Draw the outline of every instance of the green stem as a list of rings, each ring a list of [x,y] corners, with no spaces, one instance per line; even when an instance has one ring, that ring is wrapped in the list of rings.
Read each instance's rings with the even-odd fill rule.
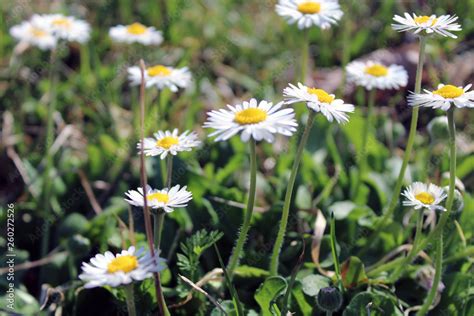
[[[128,313],[129,316],[136,316],[136,311],[134,295],[133,283],[129,284],[124,286],[124,290],[126,298],[127,309]]]
[[[392,261],[379,265],[366,273],[370,277],[374,277],[381,273],[382,272],[388,271],[392,269],[397,267],[405,258],[400,257],[396,259],[395,259]]]
[[[303,36],[304,36],[302,45],[301,60],[301,75],[300,79],[302,84],[305,84],[307,75],[308,64],[309,58],[309,30],[307,27],[303,32]]]
[[[432,304],[435,298],[438,291],[438,286],[441,279],[442,269],[443,247],[443,229],[441,229],[439,237],[436,244],[437,245],[435,263],[435,275],[430,289],[427,297],[422,307],[417,314],[417,316],[422,316],[426,315]]]
[[[291,200],[294,186],[299,166],[304,150],[306,144],[314,121],[315,112],[310,110],[306,126],[299,144],[287,186],[280,224],[279,229],[272,252],[270,268],[270,275],[277,275],[278,271],[279,257],[284,238],[286,231],[289,214]]]
[[[367,147],[369,131],[371,127],[376,94],[376,89],[373,89],[368,92],[368,105],[367,112],[366,121],[364,125],[362,142],[361,151],[358,157],[358,174],[355,188],[353,198],[356,198],[359,192],[363,177],[365,175],[368,163],[367,162]]]
[[[338,257],[336,249],[336,245],[335,224],[335,220],[334,215],[335,214],[331,213],[330,226],[330,232],[331,250],[335,271],[336,276],[338,284],[339,287],[342,292],[343,289],[343,285],[341,281],[341,277],[340,266]]]
[[[153,216],[154,220],[154,244],[157,249],[159,249],[160,248],[161,238],[164,220],[165,212],[161,210],[160,210]]]
[[[376,229],[368,239],[367,245],[373,245],[374,240],[384,228],[387,222],[392,216],[395,209],[398,204],[399,197],[405,176],[406,171],[413,147],[416,134],[419,110],[419,107],[415,106],[412,111],[412,116],[407,144],[403,158],[402,164],[396,184],[388,208],[379,222]],[[421,35],[420,40],[419,58],[416,75],[415,89],[415,93],[420,93],[424,62],[425,58],[426,38]],[[369,247],[365,247],[359,255],[361,255],[367,251]]]
[[[172,181],[172,177],[173,159],[173,155],[169,153],[167,157],[167,177],[166,186],[169,190],[171,187]]]
[[[257,168],[256,157],[256,142],[253,138],[250,141],[250,181],[248,201],[247,203],[246,212],[244,215],[244,219],[242,227],[240,231],[236,245],[233,250],[228,264],[227,270],[230,278],[232,279],[233,274],[234,270],[238,264],[240,259],[241,253],[245,244],[250,227],[253,210],[255,202],[256,190],[256,172]]]
[[[44,217],[43,230],[40,253],[41,257],[45,257],[48,253],[50,236],[50,213],[51,215],[50,204],[52,187],[51,178],[52,180],[51,171],[53,163],[53,156],[50,150],[52,146],[54,138],[54,122],[53,118],[56,107],[56,84],[57,78],[56,73],[57,55],[57,51],[53,49],[50,56],[49,89],[50,99],[48,105],[48,110],[46,126],[45,154],[46,160],[45,169],[43,175],[43,186],[42,205],[42,209],[45,215]],[[43,278],[44,269],[41,269],[40,278],[40,282],[42,282]]]
[[[421,237],[422,232],[423,218],[423,211],[417,211],[418,214],[417,217],[416,229],[414,241],[412,247],[409,252],[400,265],[398,265],[394,272],[392,274],[389,279],[389,283],[394,283],[403,272],[407,265],[409,265],[417,254],[415,251],[418,243]]]
[[[454,105],[447,111],[448,120],[450,155],[450,174],[448,195],[446,205],[446,212],[443,213],[437,226],[428,237],[427,240],[434,238],[438,239],[437,245],[436,266],[435,276],[429,293],[418,315],[425,315],[432,303],[436,295],[441,276],[443,253],[443,233],[444,227],[452,211],[454,199],[456,174],[456,154],[455,133],[454,110]]]
[[[327,312],[326,310],[326,316],[332,316],[333,312],[328,310]]]

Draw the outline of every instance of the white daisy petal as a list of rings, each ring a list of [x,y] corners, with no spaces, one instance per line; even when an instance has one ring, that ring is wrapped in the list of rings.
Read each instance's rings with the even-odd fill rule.
[[[406,188],[406,189],[402,194],[406,199],[401,203],[405,206],[413,207],[415,209],[425,209],[431,211],[441,210],[445,210],[443,206],[440,205],[441,203],[447,196],[443,189],[433,184],[426,184],[419,182],[415,182]]]
[[[416,94],[412,92],[408,97],[408,104],[411,106],[416,106],[429,107],[435,109],[440,109],[446,111],[453,105],[459,108],[474,108],[474,91],[468,90],[473,86],[468,84],[465,88],[452,85],[439,84],[437,90],[431,91],[425,89],[423,93]]]
[[[147,201],[148,206],[154,209],[162,209],[168,212],[174,211],[174,208],[181,208],[186,207],[188,203],[192,198],[192,193],[188,191],[186,186],[182,187],[176,185],[170,189],[166,188],[160,190],[148,188],[147,193]],[[124,194],[129,198],[124,200],[128,202],[128,203],[134,206],[143,207],[144,205],[144,201],[143,192],[142,188],[138,188],[137,191],[131,190]]]
[[[168,88],[173,92],[177,92],[179,88],[185,88],[191,83],[191,74],[187,67],[178,69],[162,65],[154,65],[146,68],[144,75],[145,83],[147,88],[155,87],[161,90]],[[137,66],[128,67],[128,77],[132,86],[141,85],[141,69]]]
[[[285,99],[285,103],[290,104],[301,102],[305,102],[310,109],[316,112],[321,112],[331,123],[334,119],[339,123],[345,123],[349,121],[347,113],[351,113],[354,112],[354,106],[351,104],[345,104],[343,100],[339,99],[336,99],[334,95],[328,93],[322,89],[308,87],[298,82],[298,87],[297,87],[289,83],[289,87],[285,88],[283,92]]]
[[[398,89],[407,85],[408,81],[408,75],[406,71],[402,66],[394,65],[386,66],[374,61],[367,61],[365,62],[359,61],[350,62],[346,67],[349,81],[368,90],[377,89],[383,90],[390,89]]]
[[[131,44],[129,43],[137,43],[148,46],[153,45],[158,45],[162,43],[163,39],[162,32],[158,31],[153,27],[148,27],[136,22],[129,25],[120,25],[113,27],[109,30],[109,35],[114,42]]]
[[[270,102],[264,100],[259,102],[255,99],[251,99],[249,102],[245,101],[241,104],[234,106],[228,105],[226,109],[214,110],[208,113],[208,118],[203,127],[215,129],[208,137],[217,136],[215,141],[224,141],[241,132],[241,137],[242,141],[247,142],[252,138],[258,141],[263,139],[269,142],[273,142],[274,138],[273,134],[278,133],[287,136],[291,136],[296,130],[297,125],[294,112],[292,108],[280,109],[284,103],[281,102],[275,105]]]
[[[447,37],[457,38],[458,37],[450,32],[455,31],[462,31],[461,26],[456,22],[458,18],[457,16],[446,15],[438,16],[434,15],[428,16],[418,16],[413,13],[412,15],[405,13],[403,17],[395,15],[393,19],[397,23],[392,25],[393,29],[400,32],[409,31],[413,32],[415,34],[419,34],[423,35],[423,30],[427,35],[438,34]]]
[[[154,138],[145,138],[144,141],[144,147],[143,145],[145,155],[150,156],[160,156],[161,159],[165,159],[168,154],[176,155],[180,152],[186,151],[190,151],[201,144],[196,133],[187,131],[186,131],[179,136],[177,128],[171,132],[169,131],[159,131],[154,134]],[[137,145],[137,149],[141,150],[141,141]]]
[[[298,28],[301,29],[309,28],[315,26],[325,29],[330,27],[331,25],[335,25],[342,17],[343,13],[337,1],[333,0],[320,0],[316,1],[294,0],[280,0],[276,6],[276,13],[286,19],[289,24],[297,24]]]
[[[145,252],[143,248],[135,252],[135,247],[131,246],[128,250],[123,250],[119,253],[115,255],[108,251],[104,255],[98,254],[90,260],[91,265],[83,261],[82,266],[82,272],[78,278],[86,282],[84,288],[93,288],[107,285],[113,287],[129,284],[135,281],[141,281],[146,278],[151,277],[153,272],[160,272],[166,268],[165,262],[166,260],[160,257],[160,250],[156,250],[153,257],[150,252]]]

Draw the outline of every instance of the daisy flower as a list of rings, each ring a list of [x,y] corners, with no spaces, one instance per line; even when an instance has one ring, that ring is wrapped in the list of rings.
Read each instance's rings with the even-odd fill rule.
[[[191,151],[193,147],[199,146],[201,143],[198,139],[197,134],[193,132],[186,131],[180,135],[178,133],[178,129],[174,129],[172,132],[168,131],[159,131],[154,134],[154,138],[144,138],[144,153],[148,156],[156,156],[160,155],[160,159],[165,159],[168,154],[177,155],[178,152],[187,151]],[[141,149],[141,143],[138,143],[136,148]]]
[[[19,41],[39,48],[43,50],[49,50],[55,48],[57,44],[57,39],[54,35],[52,30],[47,20],[43,16],[37,15],[33,15],[29,21],[25,21],[18,25],[13,26],[10,30],[10,35]]]
[[[192,193],[188,191],[186,186],[180,188],[180,185],[176,185],[170,189],[166,188],[161,190],[153,189],[149,186],[147,186],[147,205],[154,209],[162,209],[166,212],[172,212],[176,208],[181,208],[186,207],[188,203],[192,198]],[[130,190],[124,194],[130,199],[125,199],[130,205],[136,206],[143,207],[144,205],[143,189],[139,187],[136,191],[134,190]]]
[[[163,39],[162,32],[157,30],[153,27],[148,27],[140,23],[135,22],[129,25],[120,25],[113,27],[109,30],[109,35],[113,41],[120,43],[139,43],[146,46],[153,45],[158,45],[162,43]]]
[[[374,88],[383,90],[388,89],[398,89],[407,85],[408,79],[408,75],[406,71],[402,66],[394,65],[386,66],[380,63],[373,61],[368,61],[364,62],[360,61],[355,61],[348,64],[346,68],[348,76],[348,80],[360,86],[364,86],[367,90],[371,90]]]
[[[82,262],[82,272],[79,276],[80,279],[86,282],[84,288],[91,288],[105,286],[115,287],[132,283],[134,281],[141,281],[152,276],[152,273],[161,271],[165,269],[165,259],[159,257],[160,251],[155,249],[154,258],[150,252],[145,252],[143,248],[137,251],[133,245],[126,250],[122,250],[122,252],[115,255],[108,251],[103,254],[98,254],[91,259],[89,263]]]
[[[57,38],[62,39],[73,42],[84,43],[89,40],[90,36],[91,29],[89,24],[82,20],[77,19],[71,16],[65,16],[61,14],[52,14],[48,15],[43,16],[48,22],[52,31]]]
[[[314,25],[324,29],[329,28],[333,24],[337,24],[338,20],[340,20],[343,14],[337,1],[333,0],[303,1],[305,0],[280,0],[276,7],[277,14],[285,18],[289,24],[297,23],[298,29],[303,29],[308,28]]]
[[[145,73],[145,79],[146,87],[149,88],[155,86],[160,90],[168,88],[173,92],[177,92],[179,88],[186,88],[191,81],[191,74],[187,67],[181,68],[178,69],[162,65],[154,65],[146,68]],[[141,85],[141,70],[139,66],[128,67],[129,80],[131,81],[131,85]]]
[[[419,94],[411,93],[408,97],[408,104],[411,106],[421,106],[448,111],[452,104],[459,108],[474,108],[474,91],[469,91],[472,86],[472,83],[464,87],[459,87],[452,85],[448,85],[440,84],[437,90],[431,91],[425,89],[423,93]]]
[[[290,83],[289,87],[285,88],[283,92],[286,100],[285,103],[288,104],[303,102],[312,110],[316,112],[321,112],[331,123],[334,119],[339,123],[345,123],[349,121],[347,113],[351,113],[354,112],[354,106],[351,104],[345,104],[343,100],[339,99],[336,99],[334,94],[328,94],[325,90],[306,86],[300,83],[296,86]]]
[[[407,199],[403,203],[404,206],[410,206],[417,210],[423,208],[433,211],[440,210],[446,210],[440,204],[447,196],[443,189],[433,184],[426,184],[419,182],[414,182],[401,194]]]
[[[418,16],[414,13],[411,15],[405,12],[404,17],[397,15],[394,16],[393,20],[400,24],[392,24],[392,28],[397,31],[401,32],[406,31],[411,31],[415,34],[423,33],[424,30],[428,35],[436,33],[443,36],[448,37],[456,38],[458,37],[450,32],[455,31],[462,31],[461,27],[458,23],[454,23],[458,20],[458,17],[454,15],[443,15],[439,17],[435,15],[427,16]]]
[[[208,120],[204,123],[204,128],[211,128],[216,130],[209,135],[210,137],[218,135],[215,141],[226,140],[240,132],[242,141],[247,142],[251,137],[258,142],[263,139],[268,142],[273,142],[275,132],[286,136],[290,136],[296,131],[297,123],[294,118],[295,114],[292,108],[281,109],[283,102],[273,105],[273,103],[263,100],[259,102],[255,99],[251,99],[235,106],[227,105],[228,109],[214,110],[208,113]]]

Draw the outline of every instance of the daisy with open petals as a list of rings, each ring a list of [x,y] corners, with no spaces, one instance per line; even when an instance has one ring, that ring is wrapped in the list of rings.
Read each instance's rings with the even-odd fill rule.
[[[42,50],[49,50],[55,48],[57,44],[57,39],[52,30],[50,26],[49,21],[42,16],[38,15],[33,15],[29,21],[24,21],[18,25],[13,26],[10,30],[10,35],[20,42],[23,43],[40,48]]]
[[[188,191],[186,186],[180,188],[180,185],[176,185],[170,189],[166,188],[161,190],[153,189],[149,186],[147,186],[147,205],[153,209],[162,209],[166,212],[172,212],[176,208],[181,208],[186,207],[188,203],[192,198],[192,193]],[[125,199],[128,203],[134,206],[143,207],[144,205],[143,189],[139,187],[137,190],[130,190],[124,194],[129,198]]]
[[[161,271],[165,269],[165,259],[159,257],[160,251],[155,249],[154,258],[150,252],[145,252],[143,248],[137,251],[133,246],[115,255],[109,251],[102,254],[98,254],[91,259],[89,263],[82,262],[82,272],[79,276],[80,279],[86,282],[84,288],[90,288],[106,286],[116,287],[129,284],[135,281],[141,281],[152,276],[152,273]]]
[[[316,112],[321,112],[331,123],[334,119],[339,123],[345,123],[349,121],[349,116],[345,113],[350,113],[354,112],[354,106],[351,104],[346,104],[342,99],[336,99],[334,94],[328,94],[325,90],[306,86],[298,82],[298,86],[291,84],[283,91],[286,102],[284,103],[289,104],[304,102],[312,110]]]
[[[462,86],[458,87],[453,85],[448,85],[440,84],[437,90],[431,91],[425,89],[423,93],[419,94],[411,93],[408,98],[408,104],[411,106],[417,106],[430,107],[436,109],[440,109],[445,111],[449,110],[452,104],[459,108],[474,108],[474,91],[470,91],[472,84],[467,85],[463,88]]]
[[[411,15],[405,12],[404,17],[397,15],[395,15],[393,19],[399,24],[392,24],[392,28],[397,31],[401,32],[406,31],[411,31],[416,34],[424,35],[423,32],[429,35],[435,33],[447,37],[457,38],[458,37],[450,32],[457,31],[462,31],[461,27],[458,23],[454,23],[458,20],[458,17],[454,15],[446,15],[438,16],[434,15],[428,16],[418,16],[414,13]]]
[[[180,135],[178,133],[178,129],[174,129],[173,131],[159,131],[154,134],[154,138],[144,138],[144,151],[145,155],[150,156],[157,156],[159,155],[161,159],[165,159],[168,154],[175,155],[179,152],[186,151],[190,151],[201,144],[196,133],[192,132],[186,131]],[[141,149],[141,143],[138,143],[136,148]]]
[[[174,68],[162,65],[155,65],[146,68],[144,75],[145,83],[147,88],[154,87],[154,86],[161,90],[168,88],[173,92],[177,92],[179,88],[186,88],[191,81],[191,74],[187,67],[181,68]],[[141,85],[141,70],[139,66],[128,67],[129,80],[131,81],[131,85]]]
[[[263,100],[259,102],[255,99],[251,99],[235,106],[227,105],[227,109],[214,110],[208,113],[208,119],[203,126],[206,128],[211,128],[216,130],[208,136],[217,136],[215,141],[224,141],[241,132],[241,137],[242,141],[247,142],[251,138],[257,141],[264,140],[268,142],[273,142],[275,137],[274,134],[278,133],[287,136],[291,136],[296,130],[297,124],[294,118],[295,114],[293,108],[286,108],[282,109],[283,101],[273,106],[273,103]]]
[[[277,14],[285,18],[290,25],[296,23],[299,29],[311,28],[313,25],[325,29],[338,22],[341,18],[343,14],[339,4],[336,0],[320,0],[316,1],[294,0],[280,0],[276,7]]]
[[[406,71],[402,66],[394,65],[386,66],[380,63],[373,61],[368,61],[364,62],[360,61],[355,61],[348,64],[346,68],[348,76],[348,80],[360,86],[362,86],[368,90],[372,90],[373,88],[382,90],[391,89],[398,89],[407,85],[408,79],[408,75]]]
[[[58,39],[62,39],[68,41],[81,43],[85,43],[89,40],[91,31],[90,26],[87,22],[75,18],[71,16],[65,16],[61,14],[51,14],[47,15],[44,15],[44,17],[48,22],[52,31]]]
[[[447,196],[443,189],[433,184],[426,184],[419,182],[415,182],[407,187],[406,190],[401,194],[406,198],[403,202],[403,205],[412,207],[417,210],[420,209],[426,209],[432,211],[440,210],[445,211],[444,207],[440,205],[441,203]]]
[[[151,45],[158,45],[162,43],[163,39],[162,32],[158,31],[153,27],[148,27],[140,23],[135,22],[129,25],[120,25],[113,27],[109,31],[109,35],[113,41],[120,43],[139,43],[146,46]]]

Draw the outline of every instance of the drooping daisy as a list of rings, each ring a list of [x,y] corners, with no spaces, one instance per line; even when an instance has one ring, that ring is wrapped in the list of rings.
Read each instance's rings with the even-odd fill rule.
[[[392,28],[397,31],[401,32],[406,31],[411,31],[415,34],[419,34],[424,35],[423,30],[428,35],[435,33],[439,34],[443,36],[448,37],[456,38],[458,37],[450,32],[457,31],[462,31],[461,27],[458,23],[454,23],[458,20],[458,17],[454,15],[443,15],[439,17],[435,15],[427,16],[418,16],[414,13],[411,15],[405,12],[404,17],[397,15],[394,16],[393,20],[400,24],[392,24]]]
[[[289,87],[285,88],[283,92],[286,100],[285,103],[290,104],[301,102],[305,102],[310,109],[316,112],[321,112],[331,123],[334,119],[339,123],[344,123],[349,121],[347,113],[351,113],[354,112],[354,106],[351,104],[345,104],[343,100],[339,99],[336,99],[334,94],[328,94],[325,90],[317,88],[308,87],[298,82],[298,87],[290,83]]]
[[[452,103],[459,108],[469,107],[470,108],[474,108],[474,91],[469,91],[473,84],[468,85],[463,88],[462,86],[458,87],[453,85],[449,85],[439,84],[437,90],[431,91],[425,89],[423,93],[419,94],[411,93],[408,97],[408,104],[411,106],[420,106],[429,107],[446,111],[450,108]]]
[[[201,143],[198,139],[197,133],[192,132],[186,131],[180,135],[178,133],[178,129],[174,129],[172,132],[168,131],[159,131],[154,134],[154,138],[144,138],[144,153],[148,156],[156,156],[160,155],[160,159],[165,159],[168,154],[175,155],[179,152],[186,151],[191,151],[193,147],[199,146]],[[141,143],[138,143],[136,148],[141,149]]]
[[[82,272],[79,276],[80,279],[86,282],[84,288],[91,288],[105,286],[115,287],[132,283],[134,281],[141,281],[152,276],[152,273],[161,271],[165,269],[165,259],[159,257],[160,250],[155,250],[153,258],[150,252],[146,252],[142,249],[136,251],[135,247],[131,246],[126,250],[122,250],[122,252],[115,255],[108,251],[103,254],[98,254],[90,260],[90,263],[82,262]]]
[[[337,0],[320,0],[316,1],[294,0],[279,0],[279,2],[276,6],[276,10],[277,14],[283,17],[291,24],[297,23],[298,29],[303,29],[308,28],[314,25],[324,29],[329,28],[333,24],[337,24],[338,20],[340,20],[343,14],[343,13]]]
[[[91,29],[89,24],[82,20],[77,19],[71,16],[65,16],[61,14],[52,14],[48,15],[43,16],[48,22],[52,31],[59,39],[63,39],[67,41],[71,41],[80,43],[84,43],[90,39],[90,33]]]
[[[187,67],[181,68],[178,69],[162,65],[155,65],[147,68],[146,67],[144,79],[145,78],[146,87],[149,88],[155,86],[160,90],[168,88],[173,92],[177,92],[179,88],[186,88],[191,81],[191,74]],[[131,81],[131,85],[141,85],[141,68],[137,66],[133,66],[128,68],[129,80]]]
[[[153,209],[157,209],[161,208],[166,212],[172,212],[176,208],[181,208],[186,207],[188,202],[192,199],[192,193],[188,191],[186,186],[180,188],[180,185],[176,185],[170,189],[166,188],[161,190],[153,189],[149,186],[147,186],[147,205]],[[130,190],[124,194],[130,199],[124,199],[130,204],[136,206],[143,207],[144,205],[143,189],[139,187],[137,190]]]
[[[423,208],[433,211],[440,210],[445,211],[444,207],[440,205],[441,203],[447,196],[443,189],[433,184],[426,184],[419,182],[415,182],[406,188],[406,190],[401,194],[407,199],[403,201],[403,206],[410,206],[417,210]]]
[[[263,100],[259,102],[255,99],[251,99],[235,106],[227,105],[228,109],[214,110],[208,113],[208,120],[204,123],[204,128],[211,128],[216,130],[209,135],[209,137],[218,135],[215,141],[226,140],[240,132],[242,141],[247,142],[251,137],[257,141],[264,140],[268,142],[273,142],[274,138],[274,134],[278,133],[286,136],[290,136],[296,131],[297,123],[294,118],[295,114],[292,108],[281,109],[283,102],[273,105],[273,103]]]
[[[162,32],[155,29],[155,27],[148,27],[140,23],[135,22],[129,25],[120,25],[113,27],[109,30],[109,35],[113,41],[120,43],[139,43],[143,45],[158,45],[162,43],[163,39]]]
[[[57,39],[54,35],[49,23],[47,19],[42,16],[38,15],[33,15],[29,21],[25,21],[18,25],[13,26],[10,30],[10,35],[19,41],[39,48],[43,50],[49,50],[55,48],[57,44]]]
[[[374,88],[382,90],[389,89],[398,89],[407,85],[408,79],[408,75],[405,69],[399,65],[394,65],[386,66],[380,63],[373,61],[368,61],[364,62],[360,61],[355,61],[348,64],[346,68],[348,76],[348,80],[360,86],[362,86],[368,90],[372,90]]]

